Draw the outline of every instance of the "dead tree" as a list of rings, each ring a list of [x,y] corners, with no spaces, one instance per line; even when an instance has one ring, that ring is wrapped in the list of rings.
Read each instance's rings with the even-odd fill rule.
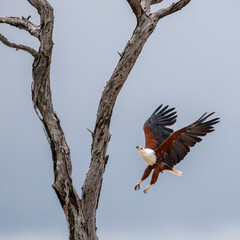
[[[0,17],[0,23],[5,23],[24,30],[28,32],[39,40],[40,44],[38,51],[28,46],[22,45],[11,42],[0,33],[0,39],[2,43],[12,48],[23,50],[31,54],[34,59],[32,67],[32,99],[34,108],[45,129],[46,133],[51,149],[54,168],[54,180],[53,187],[57,195],[65,214],[68,225],[69,235],[69,239],[74,240],[94,240],[98,239],[96,232],[96,212],[101,189],[103,176],[108,159],[106,155],[107,147],[110,140],[110,136],[109,127],[114,105],[118,95],[137,59],[145,43],[154,30],[159,20],[168,15],[180,10],[192,0],[181,0],[155,12],[150,11],[151,5],[160,3],[164,0],[127,0],[137,20],[137,24],[131,38],[127,43],[123,51],[120,55],[120,59],[109,81],[108,81],[102,94],[98,108],[94,132],[92,134],[91,162],[82,189],[82,195],[80,198],[73,185],[71,176],[72,170],[70,152],[58,117],[53,107],[50,85],[50,71],[53,43],[52,37],[54,22],[54,16],[52,7],[47,0],[27,0],[38,12],[40,16],[40,25],[36,25],[29,20],[31,18],[7,17]]]

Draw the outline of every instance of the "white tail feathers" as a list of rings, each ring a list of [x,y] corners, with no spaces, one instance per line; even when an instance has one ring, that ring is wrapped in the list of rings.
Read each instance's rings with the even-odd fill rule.
[[[172,173],[178,176],[181,176],[182,174],[182,172],[174,169],[170,170],[167,170],[167,171]]]

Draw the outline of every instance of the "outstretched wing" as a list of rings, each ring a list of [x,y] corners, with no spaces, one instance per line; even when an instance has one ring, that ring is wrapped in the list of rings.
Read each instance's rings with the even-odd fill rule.
[[[208,133],[215,131],[213,125],[219,122],[219,118],[215,118],[206,122],[205,120],[214,113],[212,113],[206,116],[207,112],[196,121],[190,125],[171,134],[164,143],[155,150],[157,158],[160,159],[164,163],[171,167],[172,167],[181,161],[187,154],[190,150],[190,147],[192,147],[198,142],[202,140],[200,137],[204,136]]]
[[[176,108],[168,108],[168,105],[162,108],[161,104],[153,113],[147,121],[145,122],[143,127],[145,135],[145,148],[148,148],[155,149],[163,143],[170,135],[173,131],[173,130],[165,126],[168,126],[173,125],[176,121],[176,111],[172,111]]]

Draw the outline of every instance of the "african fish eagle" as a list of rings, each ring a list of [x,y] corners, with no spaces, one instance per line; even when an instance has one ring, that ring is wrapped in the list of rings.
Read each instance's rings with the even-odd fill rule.
[[[168,105],[162,108],[162,105],[160,105],[147,120],[144,124],[143,128],[145,135],[145,148],[137,146],[137,148],[142,158],[146,161],[148,165],[144,172],[142,177],[140,181],[135,185],[135,190],[140,190],[140,185],[150,174],[153,169],[153,172],[150,184],[145,188],[144,193],[147,193],[151,185],[156,183],[160,172],[161,174],[165,170],[174,174],[181,176],[182,172],[176,170],[172,168],[181,161],[187,154],[194,145],[202,140],[200,137],[204,136],[208,133],[215,131],[213,125],[219,122],[219,118],[215,118],[211,120],[206,121],[207,118],[211,116],[214,112],[207,115],[207,113],[203,114],[200,118],[191,124],[177,131],[173,132],[173,130],[167,127],[173,125],[176,121],[176,113],[175,108],[168,108]]]

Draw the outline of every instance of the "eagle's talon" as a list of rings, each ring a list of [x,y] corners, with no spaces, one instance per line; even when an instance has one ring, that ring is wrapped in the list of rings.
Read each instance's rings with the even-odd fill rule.
[[[136,184],[134,188],[135,190],[139,190],[140,188],[140,184]]]
[[[150,187],[150,185],[149,185],[144,189],[143,193],[144,192],[145,195],[148,191]]]

